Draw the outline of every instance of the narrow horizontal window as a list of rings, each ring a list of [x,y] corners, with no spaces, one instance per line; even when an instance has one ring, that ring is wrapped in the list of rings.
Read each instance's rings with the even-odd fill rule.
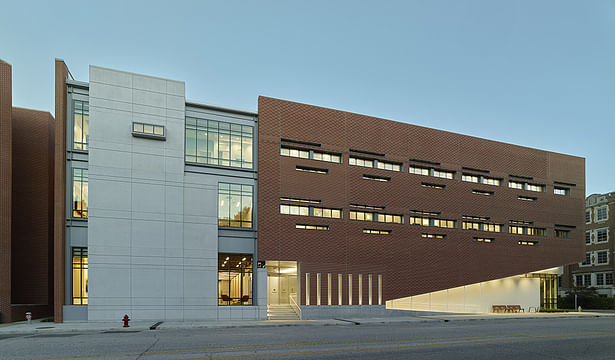
[[[162,140],[166,139],[165,127],[161,125],[148,124],[144,123],[137,122],[133,122],[132,127],[132,135],[136,137],[143,137]]]
[[[410,167],[409,165],[409,173],[414,174],[426,176],[429,176],[430,172],[430,169],[428,168],[415,166],[411,165]]]
[[[382,160],[372,159],[368,159],[351,156],[349,158],[349,165],[380,169],[394,171],[401,171],[401,164]]]
[[[415,216],[410,216],[409,221],[410,225],[428,226],[446,228],[456,228],[456,220],[442,219],[433,218],[429,217]]]
[[[356,166],[358,166],[372,168],[374,167],[374,160],[368,159],[359,158],[351,156],[349,158],[349,165]]]
[[[297,205],[292,205],[280,204],[280,214],[288,215],[303,216],[308,216],[330,218],[341,218],[342,209],[338,209],[318,207],[311,206]]]
[[[304,203],[310,203],[314,204],[321,203],[321,200],[304,199],[300,198],[282,197],[280,197],[280,201],[288,201]]]
[[[401,164],[386,161],[376,160],[376,164],[378,169],[388,170],[393,171],[397,171],[397,172],[401,171]]]
[[[512,224],[529,225],[530,225],[534,223],[530,221],[520,220],[510,220],[509,222]]]
[[[431,175],[435,177],[447,179],[454,179],[454,175],[455,173],[454,171],[450,171],[444,170],[433,169]]]
[[[297,171],[300,171],[313,173],[324,174],[328,174],[329,169],[318,168],[302,166],[297,165],[296,168]]]
[[[326,152],[318,150],[314,150],[295,148],[282,145],[280,148],[280,155],[290,157],[308,159],[328,162],[337,163],[341,163],[341,154],[337,153]]]
[[[410,212],[417,214],[428,216],[437,216],[441,214],[441,212],[428,211],[418,210],[410,210]]]
[[[537,201],[537,199],[536,197],[532,197],[519,195],[517,197],[518,200],[527,201],[534,202],[532,201]]]
[[[386,223],[392,223],[403,224],[403,216],[395,214],[387,214],[375,212],[358,211],[354,210],[350,210],[350,220],[367,221],[372,221]]]
[[[327,231],[329,230],[329,226],[327,225],[321,225],[303,224],[297,224],[295,225],[296,229],[311,230],[316,230]]]
[[[447,235],[445,234],[426,233],[423,233],[422,232],[421,237],[426,238],[437,238],[442,239],[447,237]]]
[[[524,240],[520,240],[519,242],[518,240],[518,245],[530,246],[534,246],[538,244],[538,241],[532,241]]]
[[[471,221],[463,221],[462,224],[462,229],[467,230],[473,230],[491,232],[501,232],[502,228],[502,224],[486,223]]]
[[[536,192],[544,192],[545,188],[545,186],[544,185],[534,184],[528,184],[530,183],[526,184],[526,190]]]
[[[473,220],[488,221],[490,218],[491,217],[483,216],[465,215],[463,215],[463,219],[469,220]]]
[[[481,176],[481,178],[480,182],[483,184],[487,185],[500,186],[501,184],[501,179],[483,176]]]
[[[481,237],[473,237],[473,241],[477,242],[486,243],[490,243],[495,242],[495,238]]]
[[[439,184],[429,183],[422,182],[421,185],[422,187],[438,189],[445,189],[446,185]]]
[[[359,204],[351,203],[349,206],[357,208],[375,210],[383,210],[386,208],[383,206],[367,205],[363,204]]]
[[[519,189],[523,189],[524,187],[524,183],[510,180],[508,186],[510,187],[508,188]]]
[[[363,174],[362,178],[367,180],[371,180],[383,182],[391,182],[391,178],[389,177],[384,177],[373,175]]]
[[[570,189],[568,188],[558,187],[554,187],[554,194],[557,195],[568,196],[570,193]]]
[[[466,174],[462,174],[462,181],[467,182],[479,183],[479,176]]]
[[[494,195],[494,192],[492,191],[487,191],[475,189],[473,189],[472,192],[472,194],[482,195],[486,196],[490,196]]]
[[[392,231],[390,230],[374,229],[370,229],[364,228],[362,233],[369,234],[387,235],[391,234]]]
[[[558,238],[570,238],[571,232],[570,230],[565,230],[555,229],[555,237]]]
[[[541,228],[525,226],[509,225],[509,233],[522,235],[537,236],[546,236],[546,230],[545,228]]]

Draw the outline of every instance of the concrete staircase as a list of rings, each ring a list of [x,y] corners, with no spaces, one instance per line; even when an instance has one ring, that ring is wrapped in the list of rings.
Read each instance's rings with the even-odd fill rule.
[[[273,320],[297,320],[299,319],[297,315],[291,306],[286,304],[282,304],[280,305],[268,305],[268,319]]]

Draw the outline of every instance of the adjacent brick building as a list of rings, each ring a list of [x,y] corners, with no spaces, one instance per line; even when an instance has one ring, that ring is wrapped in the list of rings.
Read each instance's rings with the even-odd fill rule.
[[[0,230],[0,314],[2,323],[24,319],[25,312],[32,312],[34,318],[51,315],[53,302],[52,245],[52,205],[54,134],[54,120],[50,113],[41,111],[12,107],[12,70],[10,64],[0,61]]]

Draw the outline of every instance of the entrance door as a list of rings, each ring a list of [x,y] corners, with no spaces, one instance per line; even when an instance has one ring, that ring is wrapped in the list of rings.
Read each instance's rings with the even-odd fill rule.
[[[297,262],[291,261],[266,261],[267,275],[267,284],[268,292],[267,301],[268,305],[290,304],[290,296],[295,296],[295,301],[297,294]]]

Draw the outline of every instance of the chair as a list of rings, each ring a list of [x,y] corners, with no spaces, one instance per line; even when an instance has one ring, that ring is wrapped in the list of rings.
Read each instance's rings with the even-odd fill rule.
[[[223,294],[221,295],[222,301],[226,302],[230,302],[231,300],[229,296],[225,294]]]
[[[249,301],[249,295],[244,295],[243,297],[242,295],[241,302],[244,303]]]

